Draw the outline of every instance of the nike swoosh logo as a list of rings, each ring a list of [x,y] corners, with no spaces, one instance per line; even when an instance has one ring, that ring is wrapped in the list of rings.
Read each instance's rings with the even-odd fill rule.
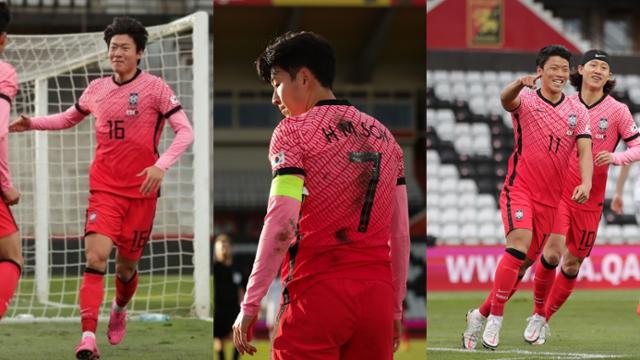
[[[602,58],[606,57],[606,55],[600,54],[595,54],[595,57],[598,58]]]

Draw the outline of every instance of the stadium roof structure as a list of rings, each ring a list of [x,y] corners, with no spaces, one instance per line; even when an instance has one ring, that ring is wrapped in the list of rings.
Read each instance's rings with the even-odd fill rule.
[[[428,2],[427,7],[427,48],[441,50],[503,50],[529,52],[537,52],[541,48],[550,44],[562,44],[575,53],[583,53],[590,48],[589,42],[563,32],[561,20],[553,17],[549,11],[544,10],[542,5],[531,0],[437,0]]]

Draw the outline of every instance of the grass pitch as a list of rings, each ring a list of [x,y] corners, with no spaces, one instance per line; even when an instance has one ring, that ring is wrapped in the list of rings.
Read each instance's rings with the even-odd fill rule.
[[[495,351],[485,350],[480,343],[476,351],[461,350],[461,337],[466,325],[465,316],[468,309],[478,307],[487,295],[488,291],[476,292],[428,292],[428,345],[427,356],[429,360],[511,359],[640,359],[637,341],[640,319],[636,312],[640,291],[613,290],[609,291],[575,291],[561,309],[555,314],[550,323],[551,335],[546,344],[540,346],[530,345],[523,340],[523,332],[526,325],[526,319],[532,312],[533,307],[532,292],[523,290],[516,293],[506,306],[499,348]]]
[[[394,360],[418,360],[425,359],[425,354],[426,342],[422,339],[411,339],[405,348],[397,351],[394,355]],[[258,352],[252,356],[245,355],[242,359],[261,360],[269,360],[270,358],[271,344],[266,340],[254,341],[254,346],[257,346]],[[225,352],[226,356],[225,359],[232,359],[232,341],[226,341]]]

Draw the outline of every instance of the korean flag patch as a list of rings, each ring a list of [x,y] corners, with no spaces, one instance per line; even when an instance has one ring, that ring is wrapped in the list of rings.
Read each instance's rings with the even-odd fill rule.
[[[285,155],[284,151],[279,151],[279,152],[271,156],[271,163],[272,167],[276,167],[277,166],[285,163]]]

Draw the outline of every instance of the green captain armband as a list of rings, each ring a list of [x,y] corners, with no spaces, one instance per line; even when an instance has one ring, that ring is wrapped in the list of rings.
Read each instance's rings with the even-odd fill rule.
[[[304,180],[295,175],[278,175],[273,178],[271,185],[270,196],[286,196],[297,200],[302,202],[302,198],[303,186]]]

